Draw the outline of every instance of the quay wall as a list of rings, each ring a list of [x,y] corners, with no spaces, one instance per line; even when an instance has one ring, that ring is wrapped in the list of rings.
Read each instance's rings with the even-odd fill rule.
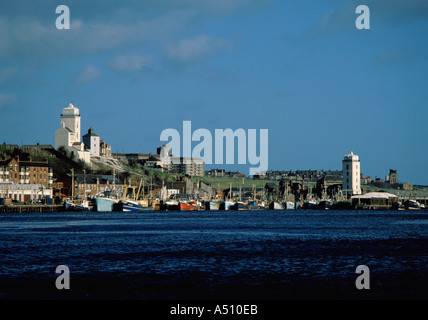
[[[0,205],[0,213],[25,213],[44,212],[57,212],[64,211],[64,206],[62,205],[45,205],[41,204],[43,205]]]

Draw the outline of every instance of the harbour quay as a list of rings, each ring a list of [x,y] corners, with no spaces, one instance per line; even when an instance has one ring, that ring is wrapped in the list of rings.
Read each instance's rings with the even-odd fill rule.
[[[27,213],[48,212],[59,212],[64,211],[64,207],[61,203],[61,205],[39,204],[23,204],[21,205],[17,204],[14,204],[10,205],[0,205],[0,213]]]

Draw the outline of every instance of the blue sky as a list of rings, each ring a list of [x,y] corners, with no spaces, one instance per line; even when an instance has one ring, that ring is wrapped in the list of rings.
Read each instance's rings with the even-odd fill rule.
[[[71,102],[82,112],[82,135],[91,127],[117,152],[150,153],[161,145],[160,134],[164,129],[173,128],[181,132],[183,120],[192,120],[192,129],[205,128],[214,133],[214,129],[269,129],[269,170],[341,169],[341,159],[351,150],[360,156],[362,173],[384,178],[390,168],[398,170],[400,181],[428,185],[427,111],[428,91],[427,73],[428,69],[428,3],[422,0],[333,1],[189,0],[125,1],[3,1],[0,16],[0,139],[11,144],[54,144],[54,133],[59,127],[61,110]],[[65,3],[70,9],[71,29],[57,30],[55,7]],[[370,9],[370,30],[357,30],[355,7],[365,3]],[[207,168],[220,167],[248,173],[248,165],[226,166],[212,165]]]

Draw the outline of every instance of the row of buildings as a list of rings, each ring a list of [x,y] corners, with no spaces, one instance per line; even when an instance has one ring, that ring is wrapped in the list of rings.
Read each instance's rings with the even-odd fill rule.
[[[137,164],[149,168],[158,169],[163,172],[176,173],[189,176],[202,177],[205,173],[204,169],[205,167],[204,161],[200,158],[176,157],[172,156],[169,145],[164,145],[164,146],[157,148],[156,154],[148,153],[150,154],[134,153],[113,153],[113,157],[119,160],[126,161],[131,165]]]
[[[111,146],[107,144],[90,128],[86,134],[81,137],[81,117],[79,109],[70,103],[67,107],[63,108],[60,118],[60,127],[55,133],[55,150],[65,150],[75,160],[81,160],[91,168],[91,159],[103,157],[109,159],[113,157],[119,160],[126,161],[131,165],[140,165],[144,167],[158,169],[164,172],[181,174],[185,176],[196,177],[201,176],[242,178],[246,176],[238,172],[226,171],[222,169],[215,169],[205,172],[203,159],[197,158],[174,157],[169,146],[165,145],[157,149],[155,154],[129,153],[111,153]],[[70,189],[66,182],[53,181],[53,173],[47,159],[35,160],[25,153],[16,153],[7,158],[3,155],[0,159],[0,198],[4,197],[26,202],[43,197],[51,198]],[[362,193],[361,184],[367,184],[371,178],[364,176],[361,172],[359,156],[351,152],[342,159],[342,170],[331,171],[317,170],[277,171],[268,171],[261,175],[254,175],[252,179],[263,179],[280,181],[285,185],[303,185],[312,183],[311,188],[315,185],[319,192],[329,190],[336,193],[339,189],[343,195],[358,195]],[[76,190],[80,193],[91,195],[111,187],[115,182],[115,176],[91,176],[87,175],[77,184],[84,190]],[[399,184],[397,170],[390,170],[390,173],[383,182],[393,186]],[[20,147],[48,149],[53,147],[36,145]],[[118,187],[124,187],[123,182],[118,181]],[[412,187],[408,185],[403,185],[404,190]],[[373,183],[381,183],[377,178]],[[190,187],[185,187],[187,193]],[[78,176],[76,181],[80,181]]]
[[[48,159],[42,160],[33,160],[31,156],[21,153],[8,157],[2,153],[0,160],[0,198],[10,198],[17,201],[28,202],[36,199],[47,198],[52,198],[53,178],[53,172],[51,167],[48,163]]]

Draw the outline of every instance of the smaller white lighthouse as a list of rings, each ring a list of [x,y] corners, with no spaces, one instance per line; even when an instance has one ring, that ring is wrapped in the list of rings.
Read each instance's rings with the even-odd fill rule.
[[[351,195],[349,196],[361,194],[360,168],[360,163],[358,155],[354,155],[352,151],[347,155],[345,155],[342,161],[343,167],[342,174],[343,172],[342,189],[342,193],[345,195]]]

